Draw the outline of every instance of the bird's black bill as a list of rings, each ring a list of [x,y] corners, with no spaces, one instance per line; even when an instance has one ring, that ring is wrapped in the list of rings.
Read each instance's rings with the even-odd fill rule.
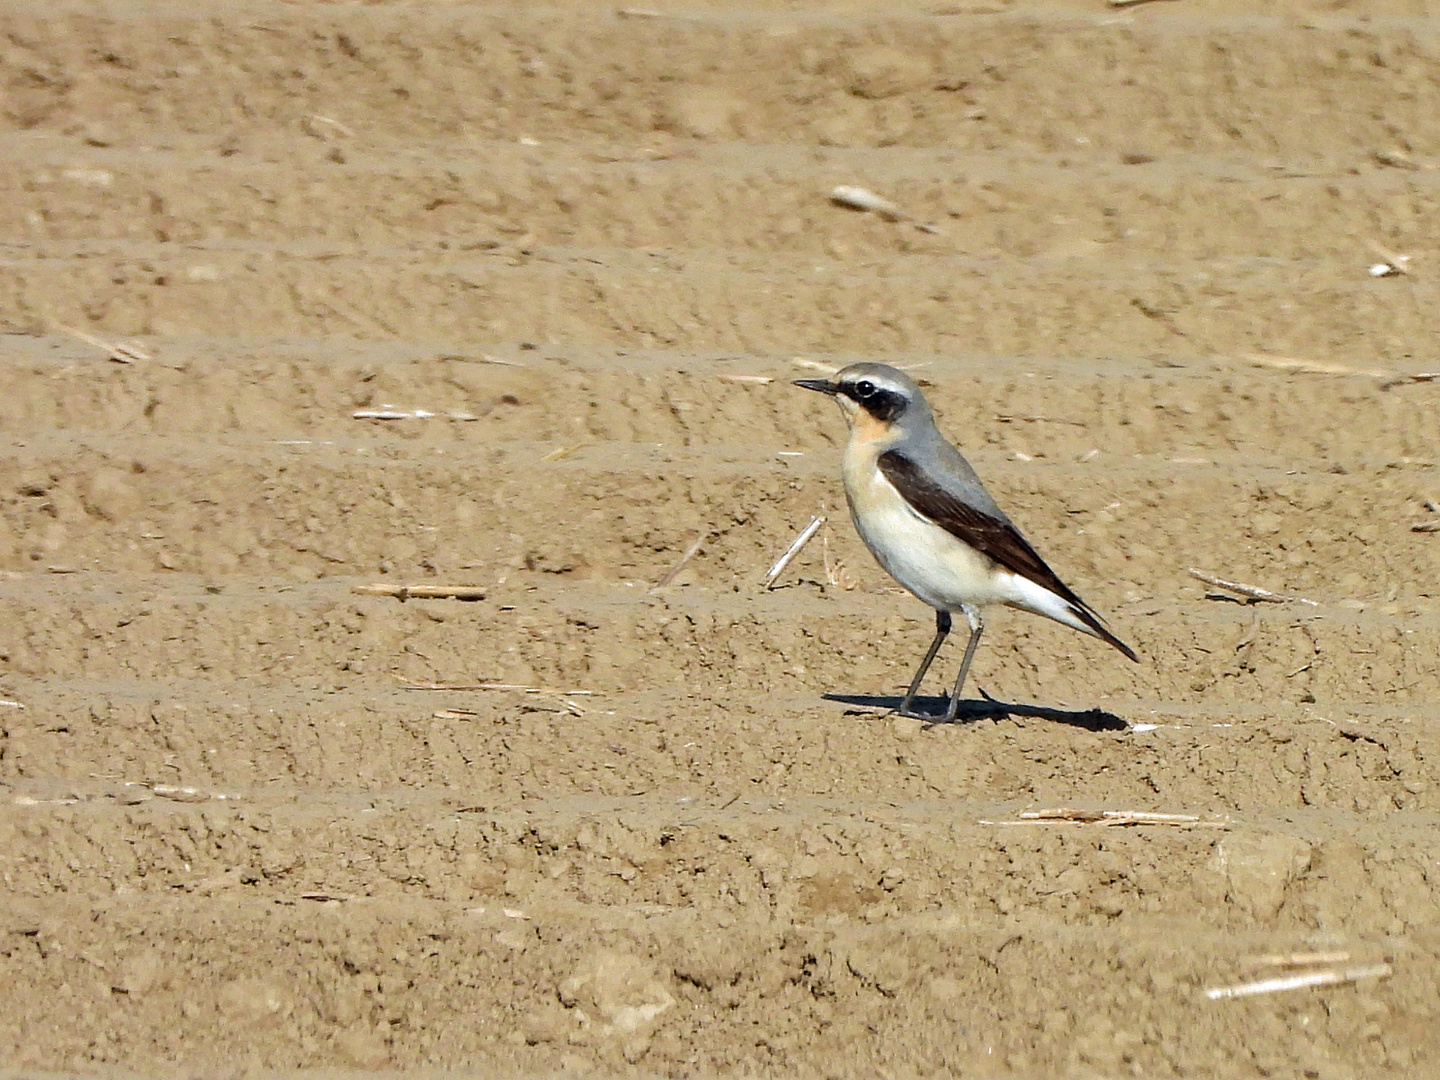
[[[833,396],[839,392],[839,385],[829,380],[819,379],[802,379],[794,381],[794,385]]]

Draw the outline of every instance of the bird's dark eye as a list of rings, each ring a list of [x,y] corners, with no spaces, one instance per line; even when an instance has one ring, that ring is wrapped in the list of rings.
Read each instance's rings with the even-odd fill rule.
[[[861,380],[855,386],[856,396],[861,399],[871,397],[875,392],[876,388],[874,384],[868,380]]]

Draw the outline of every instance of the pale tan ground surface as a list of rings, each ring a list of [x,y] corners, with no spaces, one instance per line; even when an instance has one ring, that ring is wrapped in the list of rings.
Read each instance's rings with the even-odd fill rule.
[[[1426,4],[1209,4],[698,4],[657,18],[586,6],[114,3],[0,9],[0,329],[0,475],[0,1074],[219,1075],[316,1068],[500,1076],[1433,1076],[1440,1047],[1439,534],[1411,532],[1437,493],[1435,384],[1381,389],[1384,373],[1437,369],[1440,19]],[[1148,729],[1099,731],[1022,714],[929,728],[820,695],[894,696],[929,639],[930,611],[888,587],[843,520],[834,407],[789,385],[798,358],[831,365],[862,357],[918,365],[944,422],[1044,554],[1144,654],[1142,666],[1041,619],[998,615],[976,664],[977,684],[1005,701],[1109,712]],[[1321,950],[1394,970],[1352,985],[1211,1002],[1203,989],[1275,974],[1256,955]],[[993,825],[1054,805],[1190,813],[1224,828]],[[774,593],[759,578],[813,512],[858,589],[828,584],[817,542]],[[944,231],[936,236],[828,204],[836,183],[871,186]],[[1320,605],[1248,606],[1207,597],[1189,565],[1316,599]],[[357,598],[355,582],[484,584],[477,603]],[[402,690],[400,679],[533,684],[574,695]],[[355,421],[351,412],[383,405],[484,414],[479,420]],[[141,343],[153,359],[122,366],[55,325]],[[1373,279],[1373,243],[1415,257],[1411,276]],[[649,590],[702,534],[711,537],[671,586]]]

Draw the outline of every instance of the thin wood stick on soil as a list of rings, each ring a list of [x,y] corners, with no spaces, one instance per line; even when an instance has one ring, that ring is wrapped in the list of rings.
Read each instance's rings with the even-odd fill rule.
[[[190,803],[214,800],[219,801],[234,800],[240,798],[239,794],[209,791],[190,786],[155,784],[148,787],[154,795],[173,801]]]
[[[825,516],[813,516],[808,525],[804,528],[786,551],[772,564],[763,582],[765,589],[772,589],[775,582],[804,547],[826,522]]]
[[[153,358],[135,345],[116,342],[110,342],[84,331],[61,323],[51,321],[54,328],[84,342],[104,351],[109,359],[115,362],[128,364],[137,361],[148,361]]]
[[[1374,369],[1356,368],[1351,366],[1326,362],[1280,356],[1261,352],[1247,352],[1238,354],[1244,359],[1256,365],[1313,374],[1356,375],[1384,378],[1393,377],[1393,372]]]
[[[857,210],[877,213],[888,221],[902,221],[910,224],[919,231],[939,235],[941,231],[935,226],[918,220],[903,210],[896,204],[862,187],[842,185],[834,188],[830,193],[830,200],[838,205]]]
[[[347,138],[353,138],[355,133],[351,128],[339,121],[327,116],[316,113],[311,113],[305,119],[305,126],[308,134],[322,138],[327,138],[327,129]]]
[[[565,689],[537,687],[520,684],[513,684],[494,682],[462,683],[428,682],[416,682],[402,681],[400,688],[410,690],[437,691],[484,691],[515,692],[561,696],[593,695],[595,691],[582,689]]]
[[[455,599],[469,601],[484,600],[487,588],[479,586],[453,585],[412,585],[381,583],[359,584],[352,586],[352,593],[362,595],[387,596],[396,598],[403,602],[410,599]]]
[[[694,22],[696,17],[680,13],[668,12],[641,8],[627,7],[616,10],[616,15],[621,18],[636,19],[669,20],[679,22]]]
[[[523,362],[497,357],[487,353],[476,356],[457,354],[441,354],[436,358],[442,361],[455,362],[466,362],[490,364],[511,367],[523,368],[529,366]]]
[[[1270,602],[1295,602],[1313,606],[1319,606],[1318,602],[1306,598],[1278,593],[1257,586],[1222,579],[1195,568],[1188,568],[1187,573],[1192,577],[1205,583],[1257,601]]]
[[[1200,821],[1198,815],[1174,814],[1141,811],[1115,810],[1103,810],[1095,811],[1070,808],[1057,808],[1022,813],[1018,815],[1021,819],[1034,820],[1058,820],[1084,822],[1100,822],[1121,820],[1162,824],[1186,823]]]
[[[1403,149],[1395,148],[1393,149],[1382,149],[1373,151],[1371,155],[1376,162],[1393,168],[1409,170],[1434,169],[1432,165],[1423,165]]]
[[[1440,532],[1440,519],[1431,519],[1416,523],[1411,525],[1411,532]],[[1440,514],[1440,504],[1433,498],[1425,498],[1424,507],[1433,513]]]
[[[1398,376],[1381,383],[1380,390],[1388,390],[1398,386],[1412,384],[1433,382],[1440,378],[1440,372],[1427,372]]]
[[[1102,827],[1116,827],[1142,825],[1157,825],[1202,828],[1229,828],[1228,824],[1221,821],[1204,821],[1196,815],[1124,810],[1091,810],[1072,808],[1053,808],[1019,813],[1018,820],[981,820],[980,825],[1098,825]]]
[[[700,550],[712,534],[708,533],[701,533],[685,551],[678,562],[653,586],[651,591],[657,590],[671,584],[678,576],[688,563]]]
[[[1002,423],[1022,422],[1039,423],[1054,423],[1080,427],[1087,426],[1085,422],[1063,418],[1040,415],[1029,415],[995,414],[994,419]]]
[[[412,419],[430,419],[434,418],[465,422],[472,422],[481,419],[478,414],[461,412],[437,413],[423,409],[409,410],[384,408],[376,410],[358,410],[352,413],[352,419],[390,421]]]
[[[1204,995],[1211,1000],[1227,999],[1313,987],[1339,985],[1367,978],[1387,978],[1394,972],[1388,963],[1381,963],[1337,970],[1331,969],[1299,973],[1230,986],[1207,988]]]
[[[1371,240],[1367,245],[1383,262],[1371,266],[1368,271],[1372,277],[1381,277],[1402,275],[1410,272],[1411,256],[1395,252],[1377,241]]]

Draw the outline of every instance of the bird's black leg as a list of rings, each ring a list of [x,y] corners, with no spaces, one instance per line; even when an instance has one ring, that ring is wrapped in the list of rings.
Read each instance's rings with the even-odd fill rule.
[[[983,621],[979,609],[966,604],[962,609],[967,617],[971,632],[961,666],[944,719],[948,722],[956,719],[961,698],[961,692],[983,631]]]
[[[952,619],[947,611],[936,610],[936,634],[903,699],[899,709],[900,715],[925,719],[929,718],[927,714],[919,714],[912,712],[911,705],[920,687],[924,677],[936,656],[942,644],[952,628]]]

